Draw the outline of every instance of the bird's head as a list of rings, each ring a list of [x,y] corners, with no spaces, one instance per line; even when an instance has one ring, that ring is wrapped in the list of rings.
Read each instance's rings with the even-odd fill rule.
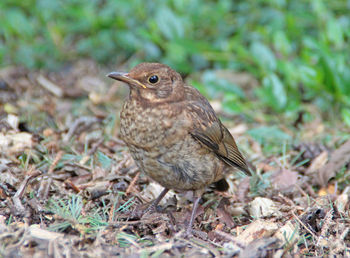
[[[160,103],[172,101],[178,101],[184,96],[184,83],[181,76],[167,65],[156,63],[141,63],[133,68],[129,73],[119,72],[113,72],[108,74],[107,76],[116,80],[124,82],[128,84],[131,92],[131,96],[139,97],[144,100],[153,103]]]

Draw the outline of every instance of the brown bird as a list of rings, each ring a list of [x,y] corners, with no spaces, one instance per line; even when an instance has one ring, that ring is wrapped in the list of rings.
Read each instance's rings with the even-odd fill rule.
[[[108,77],[127,83],[130,89],[130,94],[125,102],[120,115],[120,135],[128,147],[132,156],[140,170],[157,182],[165,188],[160,195],[154,201],[149,208],[155,208],[170,189],[185,191],[194,190],[194,202],[191,216],[186,233],[191,234],[196,212],[202,193],[206,186],[224,179],[225,175],[233,171],[232,166],[250,175],[248,167],[236,144],[234,139],[226,127],[221,123],[207,99],[196,89],[185,84],[180,74],[166,65],[157,63],[141,63],[132,69],[129,73],[115,72],[109,73]]]

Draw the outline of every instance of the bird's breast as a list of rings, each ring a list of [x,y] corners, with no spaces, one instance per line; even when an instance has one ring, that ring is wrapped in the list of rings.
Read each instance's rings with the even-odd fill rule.
[[[132,101],[128,101],[124,106],[121,115],[120,135],[127,145],[133,158],[140,169],[152,178],[165,187],[181,190],[200,189],[209,184],[221,178],[223,163],[218,159],[214,153],[203,147],[201,143],[194,139],[190,133],[192,123],[181,109],[170,108],[166,106],[157,109],[153,108],[144,108]]]
[[[129,145],[131,145],[148,150],[152,150],[152,148],[156,148],[159,146],[165,146],[171,143],[176,138],[181,136],[181,134],[185,133],[185,122],[181,122],[181,111],[172,109],[166,106],[160,107],[142,107],[138,102],[129,100],[125,103],[121,112],[120,131],[121,138]],[[179,130],[182,126],[183,131]]]

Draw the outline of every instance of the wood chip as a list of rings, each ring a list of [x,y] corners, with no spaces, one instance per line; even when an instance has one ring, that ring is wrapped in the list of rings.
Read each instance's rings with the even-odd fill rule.
[[[64,237],[64,234],[50,231],[39,228],[39,225],[31,225],[29,228],[30,235],[35,238],[37,238],[45,240],[52,240],[60,237]]]
[[[63,90],[58,86],[46,78],[42,75],[39,75],[37,79],[38,84],[56,96],[60,98],[63,97]]]
[[[271,222],[263,220],[257,220],[253,222],[238,236],[236,238],[237,241],[244,244],[244,245],[248,245],[251,242],[256,239],[265,237],[269,237],[275,233],[278,229],[279,228],[278,224]]]
[[[257,197],[253,200],[253,201],[249,203],[249,212],[252,217],[257,218],[265,217],[270,216],[277,216],[275,217],[281,216],[281,214],[278,208],[277,204],[276,204],[271,200],[267,198]]]

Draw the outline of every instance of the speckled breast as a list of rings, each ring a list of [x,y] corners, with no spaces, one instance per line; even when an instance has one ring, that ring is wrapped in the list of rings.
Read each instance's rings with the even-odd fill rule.
[[[181,111],[165,107],[160,107],[156,108],[152,107],[144,108],[135,101],[128,100],[124,105],[121,115],[120,135],[127,145],[138,167],[146,174],[166,188],[181,190],[193,190],[200,189],[211,183],[221,179],[224,164],[212,152],[205,148],[191,136],[185,126],[189,126],[185,119],[183,119]]]

